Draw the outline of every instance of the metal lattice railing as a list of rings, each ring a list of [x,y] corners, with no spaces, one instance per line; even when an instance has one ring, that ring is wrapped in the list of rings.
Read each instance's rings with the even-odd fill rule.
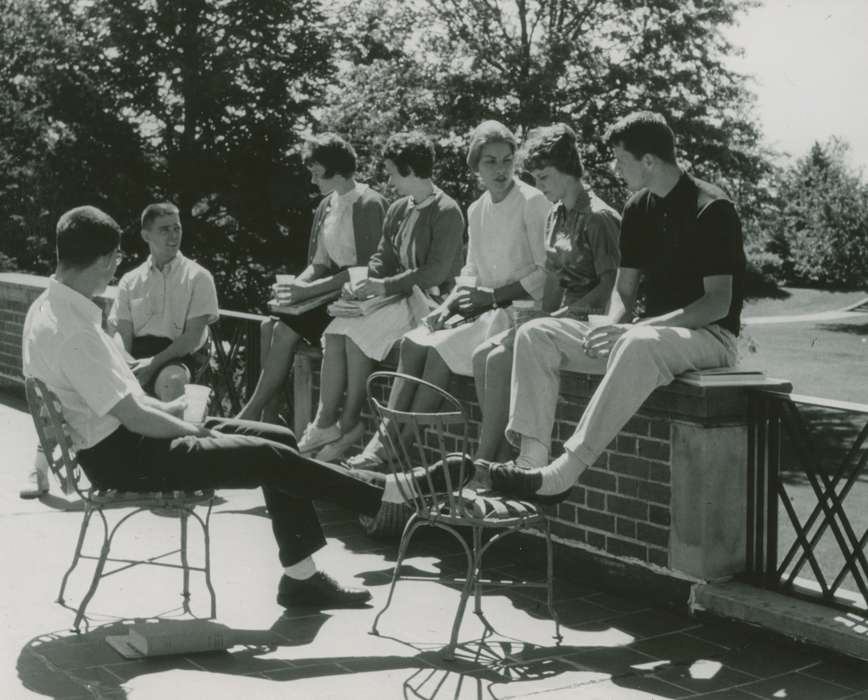
[[[264,317],[250,313],[221,310],[219,320],[210,326],[211,340],[211,373],[210,382],[215,395],[212,411],[222,416],[232,416],[238,412],[255,387],[260,370],[260,325]]]
[[[865,610],[868,599],[868,561],[864,550],[868,539],[868,475],[865,468],[868,461],[868,405],[765,391],[753,391],[750,399],[748,485],[748,576],[764,586],[811,598],[838,607]]]

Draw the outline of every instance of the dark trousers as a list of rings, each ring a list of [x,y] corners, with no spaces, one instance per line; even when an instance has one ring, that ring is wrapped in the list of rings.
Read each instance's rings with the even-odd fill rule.
[[[171,345],[172,340],[165,337],[149,335],[133,337],[130,355],[136,359],[152,357]],[[185,365],[189,370],[194,382],[199,377],[209,360],[208,342],[205,342],[201,347],[189,354],[169,361]],[[153,378],[149,387],[144,387],[152,393]],[[155,371],[153,377],[158,373]]]
[[[95,446],[78,452],[79,461],[93,485],[98,487],[134,491],[162,491],[216,488],[249,488],[262,487],[282,565],[289,566],[304,559],[325,545],[325,539],[312,503],[313,499],[326,500],[360,513],[375,515],[380,505],[382,490],[351,475],[344,468],[300,456],[293,432],[282,427],[259,422],[208,417],[205,426],[222,432],[220,436],[203,438],[188,436],[171,439],[148,438],[132,432],[122,426]]]

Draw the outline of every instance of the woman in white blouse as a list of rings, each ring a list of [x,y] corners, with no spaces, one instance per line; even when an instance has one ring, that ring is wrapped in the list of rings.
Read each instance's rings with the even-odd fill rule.
[[[467,164],[477,174],[485,191],[468,209],[469,242],[466,262],[457,280],[458,284],[444,302],[425,318],[425,323],[402,338],[398,371],[422,378],[438,386],[447,386],[451,373],[473,377],[473,350],[489,338],[509,328],[514,320],[508,308],[514,300],[525,299],[537,302],[542,298],[546,277],[545,272],[544,227],[550,204],[541,192],[519,180],[514,173],[517,142],[511,131],[498,121],[485,121],[471,135]],[[426,411],[436,410],[440,398],[429,390],[411,388],[399,383],[390,395],[390,406],[399,410]],[[377,468],[383,462],[384,450],[376,434],[362,453],[348,460],[348,465],[355,468]],[[477,389],[481,397],[484,389],[477,380]],[[495,455],[483,454],[478,456],[490,459]]]
[[[335,134],[325,133],[309,140],[305,145],[304,160],[312,179],[324,196],[315,212],[309,244],[308,267],[288,285],[279,285],[280,296],[289,303],[297,303],[340,288],[349,280],[348,267],[366,265],[379,244],[386,210],[386,199],[366,185],[355,181],[357,162],[356,153],[351,145]],[[299,340],[318,347],[323,332],[332,320],[323,304],[298,315],[284,315],[267,319],[261,327],[261,373],[253,394],[236,418],[276,422],[281,388],[286,378]]]

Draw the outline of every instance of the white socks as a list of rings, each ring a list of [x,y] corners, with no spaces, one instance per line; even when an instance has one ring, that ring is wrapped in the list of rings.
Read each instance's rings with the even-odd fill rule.
[[[541,468],[547,464],[549,455],[547,446],[534,438],[522,435],[520,453],[515,462],[516,466],[522,469],[536,469]]]
[[[560,494],[569,489],[575,484],[579,477],[588,466],[572,453],[566,451],[551,463],[540,470],[542,477],[542,483],[537,493],[543,496]]]
[[[297,563],[289,566],[284,567],[284,573],[287,577],[298,580],[304,580],[309,578],[317,572],[317,568],[311,556],[309,556]]]
[[[522,435],[520,454],[515,461],[517,468],[539,470],[542,476],[542,484],[537,492],[540,495],[557,495],[571,488],[576,482],[581,474],[588,466],[573,454],[567,451],[552,462],[548,463],[549,456],[547,446],[533,438]]]

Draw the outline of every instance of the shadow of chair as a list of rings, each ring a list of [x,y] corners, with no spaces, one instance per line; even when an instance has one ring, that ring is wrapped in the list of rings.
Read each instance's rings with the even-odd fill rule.
[[[463,584],[449,643],[444,650],[444,658],[453,659],[461,623],[470,594],[474,594],[474,612],[484,625],[486,636],[495,630],[483,614],[481,603],[483,584],[493,582],[482,579],[482,561],[487,550],[506,536],[535,527],[542,531],[546,548],[546,581],[496,581],[498,588],[509,586],[545,588],[547,608],[555,626],[555,638],[561,640],[558,617],[553,607],[553,551],[548,518],[532,503],[471,489],[465,486],[472,475],[471,462],[467,454],[468,417],[461,403],[445,390],[418,378],[394,372],[381,371],[372,374],[367,381],[367,393],[374,415],[379,418],[378,430],[391,458],[397,488],[412,512],[403,531],[386,604],[373,621],[372,634],[378,634],[379,620],[391,604],[397,582],[401,578],[400,569],[412,538],[419,528],[434,527],[449,533],[463,546],[467,564],[465,578],[439,577],[442,582]],[[389,396],[396,381],[415,386],[416,391],[433,391],[441,398],[438,410],[426,413],[401,411],[388,407],[379,397]],[[444,468],[430,471],[424,467],[439,461]],[[430,577],[404,576],[405,580],[429,580]],[[461,532],[470,532],[470,544]],[[496,531],[485,541],[486,531]]]
[[[214,499],[213,489],[190,492],[127,492],[110,489],[100,489],[88,484],[77,459],[58,398],[39,380],[31,377],[26,380],[25,389],[31,416],[51,470],[61,481],[67,493],[77,493],[83,505],[83,516],[71,564],[63,576],[57,602],[65,606],[64,596],[68,580],[81,559],[91,559],[97,561],[89,587],[76,610],[73,628],[78,633],[87,607],[93,597],[102,578],[139,565],[147,565],[182,569],[183,612],[190,614],[190,572],[202,572],[210,597],[210,618],[216,617],[216,596],[210,576],[210,517]],[[152,512],[157,515],[178,517],[180,527],[179,547],[158,555],[135,559],[110,557],[112,540],[120,527],[134,516],[143,512]],[[188,520],[191,516],[198,522],[203,532],[203,562],[201,566],[191,566],[188,559]],[[89,525],[95,514],[101,519],[103,538],[98,554],[87,554],[82,551]],[[106,512],[126,509],[110,527]],[[195,511],[197,505],[207,508],[204,518]],[[163,561],[173,555],[179,555],[180,563]],[[119,565],[106,572],[108,562]]]

